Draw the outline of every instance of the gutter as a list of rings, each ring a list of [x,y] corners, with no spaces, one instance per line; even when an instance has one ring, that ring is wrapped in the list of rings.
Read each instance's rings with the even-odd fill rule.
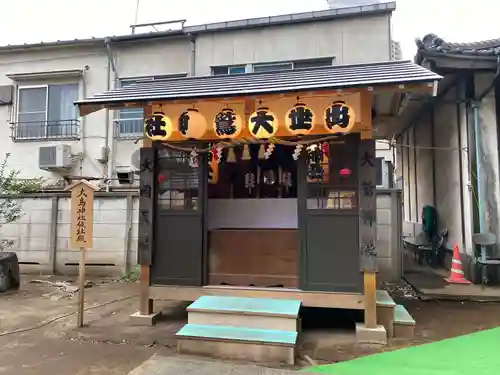
[[[107,174],[106,191],[109,192],[110,185],[113,174],[114,159],[115,149],[114,151],[115,126],[114,121],[111,130],[111,138],[110,135],[110,110],[106,108],[105,131],[105,143],[107,152],[107,156],[106,160],[107,164]],[[111,46],[111,38],[107,37],[104,40],[108,58],[107,79],[107,90],[109,91],[111,88],[111,73],[113,73],[113,88],[117,87],[118,80],[119,80]]]

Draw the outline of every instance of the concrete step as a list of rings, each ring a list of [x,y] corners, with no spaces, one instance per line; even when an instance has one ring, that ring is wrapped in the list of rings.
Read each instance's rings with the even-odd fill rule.
[[[279,363],[294,364],[295,354],[295,349],[297,341],[297,332],[274,330],[267,330],[237,327],[214,325],[205,325],[187,324],[176,334],[177,340],[177,353],[184,354],[199,355],[228,360],[234,360],[267,363]]]
[[[202,296],[187,308],[189,324],[228,326],[256,329],[265,329],[295,332],[300,331],[298,315],[301,305],[301,301],[291,300],[265,299],[257,298],[247,298],[212,296]]]
[[[384,290],[377,290],[376,294],[377,312],[377,318],[378,324],[382,325],[386,329],[388,338],[392,338],[394,335],[394,321],[396,304],[388,292]]]
[[[411,316],[408,312],[403,305],[397,305],[395,309],[394,328],[394,337],[402,339],[406,339],[411,340],[414,336],[414,331],[416,324],[415,320]]]

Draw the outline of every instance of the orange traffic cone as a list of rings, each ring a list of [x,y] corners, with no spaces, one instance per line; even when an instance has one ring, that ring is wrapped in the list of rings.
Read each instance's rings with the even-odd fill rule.
[[[448,282],[454,284],[471,284],[471,282],[465,278],[460,257],[459,249],[458,245],[454,245],[452,264],[449,278],[444,279]]]

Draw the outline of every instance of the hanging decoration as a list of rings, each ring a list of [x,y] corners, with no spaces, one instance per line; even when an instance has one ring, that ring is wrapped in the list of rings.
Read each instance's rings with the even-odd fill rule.
[[[219,145],[217,145],[215,149],[216,151],[216,156],[219,164],[220,163],[222,162],[223,152],[223,148]]]
[[[171,119],[163,112],[155,112],[154,114],[146,118],[144,122],[144,134],[149,138],[156,141],[165,141],[169,139],[173,133],[173,127]]]
[[[225,139],[232,139],[238,137],[241,132],[243,127],[241,118],[233,109],[229,108],[224,108],[216,115],[213,124],[214,130],[217,137]]]
[[[355,114],[353,109],[343,101],[334,101],[331,106],[325,109],[324,117],[325,123],[324,123],[326,130],[330,133],[345,133],[349,132],[355,123]]]
[[[196,150],[192,150],[189,157],[189,166],[192,168],[198,168],[199,164],[198,154]]]
[[[295,147],[292,157],[296,162],[298,160],[303,149],[303,145],[299,144]]]
[[[245,144],[243,147],[241,158],[241,159],[246,161],[251,160],[251,156],[249,146]]]
[[[178,128],[180,133],[185,137],[189,139],[199,139],[203,137],[206,132],[208,126],[205,118],[197,109],[193,108],[189,108],[180,115],[178,122]]]
[[[313,124],[315,123],[315,116],[312,110],[304,104],[299,102],[292,108],[287,112],[285,119],[286,126],[290,133],[297,135],[306,135],[310,133],[313,128]]]
[[[286,170],[282,170],[281,166],[280,168],[279,166],[279,181],[280,185],[284,188],[285,194],[288,194],[293,184],[292,177],[292,173]]]
[[[322,160],[323,152],[322,148],[317,144],[313,144],[307,147],[308,159],[308,181],[315,181],[322,180],[324,175],[324,170],[322,167]]]
[[[267,148],[264,154],[264,159],[269,159],[273,153],[275,148],[275,144],[273,143],[269,143],[267,146]]]
[[[248,126],[249,130],[254,137],[258,139],[267,139],[274,136],[277,132],[279,123],[277,116],[266,107],[259,107],[256,111],[249,116],[248,122]]]
[[[266,156],[266,148],[264,144],[261,144],[258,151],[258,159],[260,160],[264,160],[266,159],[265,154]]]
[[[207,156],[208,160],[208,183],[211,184],[216,184],[218,183],[219,175],[219,159],[217,155],[217,149],[213,149],[209,151]]]
[[[251,194],[253,189],[256,187],[256,178],[254,173],[250,172],[246,173],[245,174],[244,179],[245,177],[244,184],[245,188],[247,189],[249,194]]]
[[[341,177],[350,177],[352,175],[352,171],[348,168],[344,168],[340,170],[339,173]]]
[[[226,160],[227,163],[236,163],[236,156],[233,147],[230,147],[228,150],[228,152]]]
[[[158,184],[160,185],[164,183],[166,179],[166,176],[161,174],[159,175],[158,176]]]
[[[329,143],[324,141],[321,145],[321,165],[323,170],[323,174],[322,178],[324,182],[329,180],[329,168],[330,164],[329,160],[330,155],[329,150]]]

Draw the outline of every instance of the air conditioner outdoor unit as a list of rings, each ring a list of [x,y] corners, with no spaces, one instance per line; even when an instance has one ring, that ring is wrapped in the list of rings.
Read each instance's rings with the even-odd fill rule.
[[[72,166],[72,161],[71,146],[66,144],[61,145],[51,146],[43,146],[39,148],[39,168],[44,170],[59,169],[64,169],[68,168]]]

